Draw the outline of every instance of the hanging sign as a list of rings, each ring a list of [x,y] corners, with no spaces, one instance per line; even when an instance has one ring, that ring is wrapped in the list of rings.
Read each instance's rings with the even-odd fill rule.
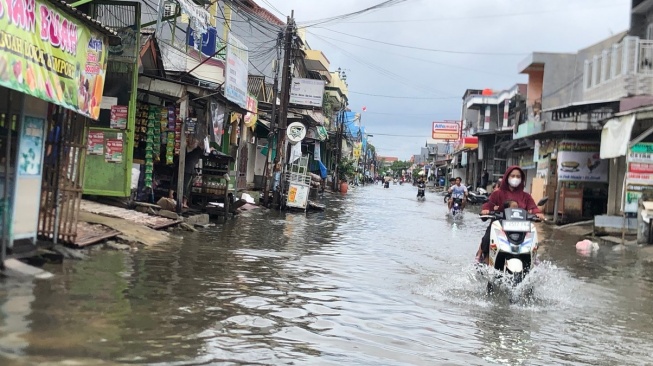
[[[225,74],[225,79],[224,94],[226,98],[243,108],[247,108],[247,94],[248,72],[248,51],[247,47],[229,32],[227,46],[227,58]]]
[[[114,129],[126,129],[127,124],[128,112],[128,106],[113,105],[110,109],[110,127]]]
[[[186,129],[185,133],[188,135],[193,135],[196,133],[197,129],[197,118],[190,118],[190,117],[186,119]]]
[[[294,104],[318,107],[322,107],[325,86],[325,82],[322,80],[313,79],[293,78],[290,93],[290,98],[289,103]]]
[[[437,140],[458,140],[460,136],[460,126],[459,122],[455,121],[445,121],[441,122],[432,122],[432,139]]]
[[[123,159],[123,139],[106,139],[106,148],[105,161],[112,163],[121,163]]]
[[[0,1],[0,85],[64,107],[94,119],[99,118],[107,61],[107,41],[106,37],[82,25],[80,21],[42,0],[16,0],[12,1]]]
[[[247,112],[244,118],[244,123],[246,127],[251,128],[255,126],[257,120],[257,116],[258,110],[257,111],[258,103],[257,99],[250,95],[247,95]]]
[[[294,122],[289,124],[286,131],[287,136],[290,143],[295,144],[301,141],[305,138],[307,133],[306,128],[303,123],[299,122]]]
[[[104,155],[104,133],[100,131],[89,131],[88,135],[87,150],[87,155]]]

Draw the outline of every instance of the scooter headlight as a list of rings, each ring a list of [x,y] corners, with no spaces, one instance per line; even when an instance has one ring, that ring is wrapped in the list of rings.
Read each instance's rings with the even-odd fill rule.
[[[523,241],[525,236],[524,233],[514,232],[513,233],[509,233],[508,236],[511,241],[515,243],[519,243]]]

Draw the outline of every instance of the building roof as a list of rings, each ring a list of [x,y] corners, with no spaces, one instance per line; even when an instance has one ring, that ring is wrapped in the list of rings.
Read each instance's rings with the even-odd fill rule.
[[[286,24],[278,18],[273,14],[264,8],[260,6],[252,0],[243,0],[239,1],[240,5],[240,8],[272,24],[280,26],[284,26]]]
[[[394,162],[400,160],[396,157],[393,157],[377,156],[377,160],[384,160],[386,162]]]
[[[108,37],[109,37],[109,43],[112,45],[116,45],[120,44],[121,40],[117,33],[113,30],[103,25],[103,24],[96,20],[62,0],[49,0],[49,2],[61,10],[77,19],[79,19],[82,23]]]

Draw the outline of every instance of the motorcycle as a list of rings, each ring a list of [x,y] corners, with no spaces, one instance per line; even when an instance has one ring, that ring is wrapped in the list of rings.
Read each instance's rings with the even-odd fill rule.
[[[424,200],[425,198],[425,190],[426,186],[425,183],[421,182],[418,185],[418,191],[417,196],[418,200]]]
[[[384,188],[389,188],[389,181],[385,181],[384,184]]]
[[[468,189],[468,196],[467,198],[469,203],[475,205],[482,204],[488,201],[489,199],[489,195],[488,197],[487,192],[485,189],[479,188],[475,191],[472,191],[469,186]]]
[[[462,212],[462,199],[460,198],[453,198],[452,208],[451,209],[451,213],[452,217],[459,217],[459,213],[460,215]]]
[[[494,280],[507,280],[514,288],[522,282],[535,264],[539,242],[537,230],[533,223],[541,220],[535,215],[529,214],[527,210],[516,208],[505,208],[503,213],[499,212],[492,212],[488,215],[480,215],[483,220],[492,219],[488,264],[497,274]],[[493,294],[495,281],[489,281],[487,285],[488,294]],[[539,206],[545,205],[549,198],[545,197],[536,204]],[[533,291],[529,288],[528,293]]]

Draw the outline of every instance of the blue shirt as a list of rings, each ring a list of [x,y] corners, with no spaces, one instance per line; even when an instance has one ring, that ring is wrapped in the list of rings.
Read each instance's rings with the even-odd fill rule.
[[[467,189],[466,187],[462,185],[458,186],[459,185],[454,185],[451,187],[452,191],[452,198],[456,198],[460,199],[464,198],[465,194],[466,192],[467,194]]]

